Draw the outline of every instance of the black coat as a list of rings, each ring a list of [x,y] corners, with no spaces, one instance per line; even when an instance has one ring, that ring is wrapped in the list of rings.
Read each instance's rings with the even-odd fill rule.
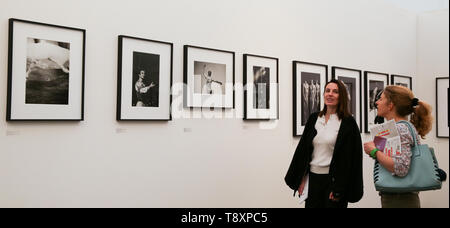
[[[363,192],[362,156],[363,154],[361,137],[359,129],[356,122],[353,117],[346,117],[341,122],[333,153],[329,174],[331,175],[331,191],[339,195],[339,197],[343,197],[349,202],[357,202],[362,198]],[[317,133],[315,126],[319,113],[314,113],[309,118],[307,122],[301,139],[297,147],[285,178],[286,184],[295,192],[301,184],[303,176],[309,171],[309,164],[311,160],[313,149],[313,140]]]

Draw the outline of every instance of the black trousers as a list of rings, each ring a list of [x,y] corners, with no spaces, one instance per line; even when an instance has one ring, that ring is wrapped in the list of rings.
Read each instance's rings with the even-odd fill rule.
[[[308,197],[305,203],[305,208],[347,208],[348,203],[344,196],[343,198],[336,202],[330,200],[329,198],[331,190],[331,175],[327,174],[316,174],[309,172],[309,182]]]

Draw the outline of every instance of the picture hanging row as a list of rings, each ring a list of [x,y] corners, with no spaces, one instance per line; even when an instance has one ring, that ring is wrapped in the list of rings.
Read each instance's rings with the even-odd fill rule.
[[[86,31],[82,29],[10,18],[9,25],[8,74],[6,121],[84,121],[84,99]],[[145,120],[170,121],[172,96],[171,92],[173,77],[173,43],[122,35],[118,37],[117,92],[117,107],[116,120],[121,121],[132,121]],[[235,108],[235,52],[196,46],[184,45],[183,66],[183,107],[188,108],[214,108],[231,109]],[[244,120],[279,120],[279,58],[248,54],[243,54]],[[364,71],[364,87],[362,86],[362,70],[333,66],[331,78],[343,81],[346,86],[350,101],[349,108],[362,132],[367,132],[377,121],[375,103],[381,92],[389,83],[389,74]],[[293,136],[301,136],[309,114],[319,111],[324,107],[323,94],[325,84],[328,80],[328,65],[293,60]],[[412,88],[412,77],[391,74],[390,84]],[[438,129],[439,135],[448,135],[448,131],[443,133]],[[443,93],[441,88],[437,86],[438,94]],[[362,101],[364,101],[364,116],[363,111]]]
[[[398,85],[412,88],[412,77],[396,75],[391,75],[391,83],[389,83],[389,74],[369,71],[364,71],[364,85],[362,85],[362,70],[333,66],[331,68],[332,72],[331,79],[341,80],[345,85],[349,99],[349,109],[356,121],[360,129],[360,132],[369,133],[369,131],[375,124],[384,122],[384,118],[378,117],[375,103],[380,97],[382,92],[387,85]],[[316,63],[293,61],[293,137],[301,136],[308,118],[313,113],[322,110],[324,105],[323,94],[325,90],[324,86],[328,80],[328,65]],[[364,109],[362,107],[362,101],[364,101]],[[364,125],[362,125],[363,121],[364,116]]]

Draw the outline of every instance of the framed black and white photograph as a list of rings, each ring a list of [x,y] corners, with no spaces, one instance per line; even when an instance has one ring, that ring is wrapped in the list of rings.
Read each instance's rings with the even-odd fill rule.
[[[184,48],[184,107],[199,108],[205,107],[214,108],[234,108],[234,95],[235,61],[235,52],[185,45]]]
[[[84,79],[85,57],[85,42],[86,32],[82,29],[54,25],[11,18],[9,24],[8,82],[7,105],[6,121],[53,121],[57,120],[80,121],[84,119]]]
[[[384,118],[378,116],[377,113],[376,101],[380,98],[383,91],[389,84],[389,74],[375,72],[365,71],[364,74],[364,103],[365,111],[364,116],[365,128],[365,133],[369,133],[369,130],[376,124],[380,124],[385,122]]]
[[[323,98],[324,89],[325,85],[328,80],[328,65],[307,62],[293,61],[293,133],[294,137],[302,135],[307,121],[310,115],[313,113],[321,111],[324,105]]]
[[[349,101],[349,108],[360,129],[360,132],[362,132],[362,124],[361,126],[362,119],[361,106],[362,102],[361,93],[362,88],[361,87],[362,83],[361,82],[362,74],[361,70],[352,69],[348,68],[337,67],[333,66],[332,69],[332,78],[342,81],[346,87],[348,95]]]
[[[437,77],[436,80],[436,133],[438,138],[449,138],[449,128],[450,124],[448,116],[449,112],[448,106],[449,102],[448,98],[449,94],[449,77]]]
[[[172,79],[173,44],[171,43],[127,36],[119,35],[118,56],[118,79],[117,120],[171,120],[170,108],[172,99],[171,93]]]
[[[265,120],[278,119],[279,115],[279,109],[278,74],[278,59],[276,58],[261,56],[246,54],[244,54],[244,70],[243,74],[244,90],[244,120]]]
[[[412,77],[399,75],[391,75],[391,85],[396,85],[405,87],[410,89],[411,91],[412,89]]]

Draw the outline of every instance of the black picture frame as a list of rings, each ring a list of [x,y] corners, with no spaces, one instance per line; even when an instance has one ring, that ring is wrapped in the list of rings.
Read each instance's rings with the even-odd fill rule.
[[[323,96],[325,85],[328,81],[328,65],[302,61],[293,61],[293,132],[293,136],[298,137],[302,135],[308,118],[312,113],[322,110],[324,105]],[[314,90],[310,89],[312,84],[316,85]],[[319,91],[316,89],[319,84]],[[313,102],[313,97],[317,101]],[[307,82],[311,80],[310,84]],[[316,95],[312,95],[313,92]]]
[[[86,31],[83,29],[25,20],[10,17],[9,22],[8,61],[7,108],[6,121],[84,121],[84,100]]]
[[[362,117],[363,116],[362,111],[362,71],[357,69],[347,68],[343,67],[333,66],[332,69],[332,79],[342,80],[346,86],[353,87],[349,90],[350,108],[351,112],[357,123],[359,127],[361,133],[363,132]]]
[[[173,43],[142,38],[123,35],[118,35],[118,63],[117,104],[117,110],[116,117],[117,121],[168,121],[172,120],[171,109],[172,100],[173,62]],[[140,78],[141,72],[143,76]]]
[[[384,89],[389,85],[389,74],[369,71],[364,71],[364,130],[365,133],[370,133],[369,130],[374,126],[375,122],[376,114],[377,110],[375,104],[375,103],[379,98]]]
[[[391,79],[390,81],[391,85],[400,85],[409,88],[412,92],[412,77],[403,75],[399,75],[393,74],[391,75]]]
[[[449,128],[450,124],[449,119],[449,102],[448,98],[449,94],[449,77],[437,77],[436,80],[436,138],[449,138]]]
[[[272,120],[279,119],[279,60],[278,58],[249,54],[243,54],[243,74],[244,96],[244,120]],[[260,82],[258,87],[256,84],[255,80]]]
[[[186,108],[211,108],[234,109],[235,105],[235,93],[234,89],[235,79],[235,52],[217,49],[188,45],[184,45],[183,64],[183,80],[184,84],[183,93],[183,106]]]

